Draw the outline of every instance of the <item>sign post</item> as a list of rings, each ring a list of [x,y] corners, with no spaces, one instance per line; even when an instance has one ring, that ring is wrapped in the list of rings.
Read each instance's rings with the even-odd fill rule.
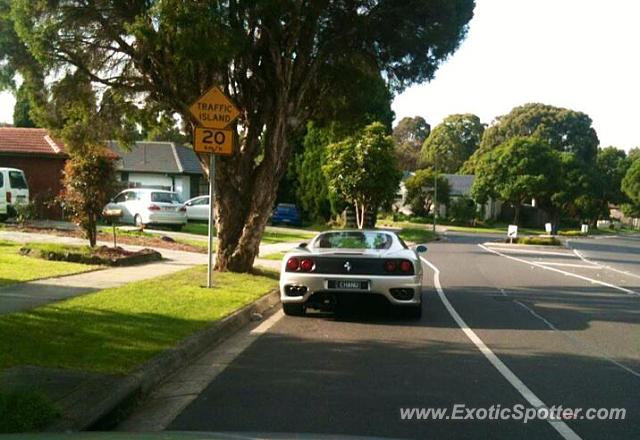
[[[213,238],[214,216],[214,202],[213,204],[215,188],[214,182],[215,172],[215,155],[210,153],[209,158],[209,201],[208,224],[208,260],[207,283],[207,287],[211,289],[213,282]]]
[[[507,235],[510,240],[510,243],[513,243],[513,239],[518,237],[518,226],[516,225],[508,225],[508,228]]]
[[[195,152],[209,154],[209,202],[208,225],[208,260],[207,287],[211,288],[213,284],[213,242],[215,183],[215,155],[233,156],[234,131],[226,128],[240,116],[240,111],[226,95],[217,87],[212,87],[190,106],[189,110],[200,126],[194,128],[193,147]]]

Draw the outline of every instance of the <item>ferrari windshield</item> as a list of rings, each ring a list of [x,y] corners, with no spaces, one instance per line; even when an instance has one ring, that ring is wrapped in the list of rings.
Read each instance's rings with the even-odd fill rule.
[[[389,249],[394,241],[389,233],[369,231],[346,231],[344,232],[329,232],[321,234],[314,242],[314,248],[332,248],[355,249]]]

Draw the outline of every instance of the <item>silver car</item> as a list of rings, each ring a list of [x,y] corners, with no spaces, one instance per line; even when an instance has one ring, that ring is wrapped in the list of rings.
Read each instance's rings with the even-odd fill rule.
[[[144,189],[129,189],[121,192],[104,208],[109,209],[121,209],[123,214],[120,220],[124,223],[132,223],[139,227],[143,227],[147,225],[161,225],[168,226],[176,230],[180,230],[187,221],[186,210],[180,197],[176,192],[152,189]]]
[[[393,232],[378,230],[345,230],[324,232],[313,238],[309,244],[303,244],[283,257],[280,275],[280,297],[286,315],[303,315],[306,307],[319,308],[331,308],[343,294],[371,295],[383,295],[391,304],[403,307],[412,316],[418,319],[421,315],[422,265],[418,254],[427,251],[426,246],[418,245],[415,250],[411,249]]]
[[[184,205],[186,209],[186,216],[189,221],[208,221],[210,205],[209,204],[209,195],[203,195],[191,199],[185,202]]]

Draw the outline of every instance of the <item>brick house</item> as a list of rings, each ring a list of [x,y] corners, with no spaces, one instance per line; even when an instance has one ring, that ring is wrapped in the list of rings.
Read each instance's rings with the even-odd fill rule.
[[[31,128],[0,127],[0,167],[11,167],[23,170],[28,181],[30,192],[30,199],[37,202],[51,200],[61,191],[61,174],[68,156],[61,142],[52,138],[45,129]],[[55,209],[49,209],[42,213],[49,216],[59,217],[61,213]]]

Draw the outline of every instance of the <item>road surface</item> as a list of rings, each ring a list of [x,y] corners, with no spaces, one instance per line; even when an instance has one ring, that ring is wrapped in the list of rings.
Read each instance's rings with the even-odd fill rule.
[[[640,240],[636,237],[572,241],[570,249],[519,249],[482,245],[495,237],[450,233],[445,241],[431,244],[425,262],[422,320],[409,321],[371,303],[363,310],[344,310],[342,314],[299,318],[275,316],[263,325],[261,334],[238,348],[228,347],[229,361],[220,368],[213,352],[203,368],[219,368],[202,390],[155,401],[146,412],[163,412],[166,430],[333,434],[400,438],[585,439],[640,439]],[[490,411],[557,407],[582,409],[577,417],[552,420],[489,420]],[[583,418],[588,408],[624,408],[625,420],[587,420]],[[443,420],[406,420],[406,413],[414,408],[446,408]],[[451,417],[456,407],[458,416],[472,418],[458,421]]]

